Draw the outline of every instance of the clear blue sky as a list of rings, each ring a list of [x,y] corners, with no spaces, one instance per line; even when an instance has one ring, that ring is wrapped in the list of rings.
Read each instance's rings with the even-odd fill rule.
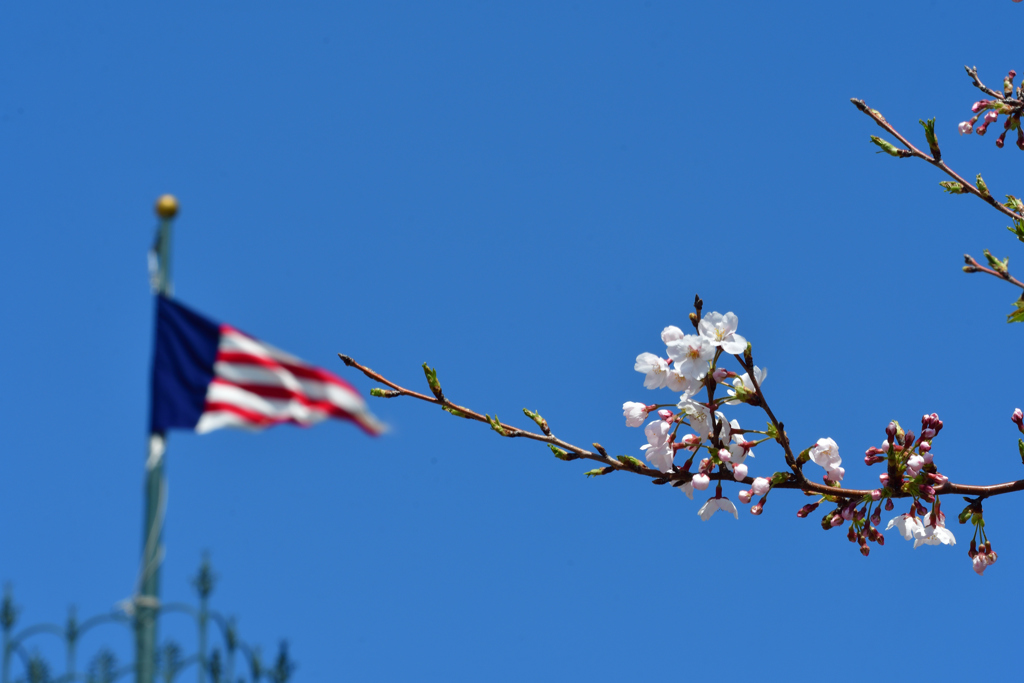
[[[684,325],[695,291],[711,310],[735,311],[760,365],[771,370],[765,390],[800,447],[827,435],[839,442],[851,486],[874,486],[878,472],[859,463],[893,417],[915,426],[923,412],[938,412],[947,427],[936,443],[937,461],[953,479],[990,484],[1022,476],[1010,412],[1021,403],[1019,361],[1024,327],[1004,324],[1014,293],[990,278],[960,273],[962,253],[1019,254],[1002,218],[973,198],[944,196],[926,164],[878,155],[867,137],[880,131],[847,102],[859,96],[920,141],[918,118],[936,117],[946,160],[969,177],[982,170],[994,194],[1016,193],[1021,152],[955,133],[977,96],[961,68],[974,63],[993,86],[1021,62],[1008,28],[1019,25],[1024,7],[1002,0],[964,5],[952,2],[680,3],[300,3],[8,3],[0,12],[0,580],[12,581],[26,623],[104,611],[131,593],[139,560],[152,315],[144,256],[152,238],[154,198],[172,191],[182,202],[175,243],[175,288],[182,302],[345,376],[368,395],[371,385],[337,361],[341,351],[409,386],[422,387],[421,362],[433,364],[450,399],[523,425],[522,406],[539,409],[562,438],[640,457],[643,434],[623,426],[621,402],[652,399],[632,365],[638,352],[663,350],[657,335],[666,324]],[[1000,562],[981,579],[970,572],[965,526],[958,546],[915,549],[893,534],[866,559],[842,535],[794,517],[803,497],[774,493],[762,517],[697,519],[698,502],[634,476],[584,479],[587,463],[561,463],[540,444],[508,440],[424,404],[374,399],[371,406],[395,429],[377,441],[346,424],[170,437],[164,597],[190,600],[189,580],[206,548],[221,579],[212,603],[239,618],[242,637],[271,651],[286,637],[300,666],[296,680],[626,680],[757,676],[764,680],[861,680],[891,662],[917,667],[940,663],[934,680],[963,680],[983,663],[993,680],[1016,674],[1024,539],[1015,498],[985,505]],[[752,474],[780,470],[778,449],[761,448]],[[85,653],[106,638],[127,657],[129,641],[112,631],[83,645]],[[734,410],[741,422],[763,422],[751,409]],[[165,633],[187,638],[173,619]]]

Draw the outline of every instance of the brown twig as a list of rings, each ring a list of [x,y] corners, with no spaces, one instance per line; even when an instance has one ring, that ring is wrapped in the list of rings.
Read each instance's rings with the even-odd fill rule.
[[[982,272],[986,273],[1024,289],[1024,283],[1007,273],[1003,273],[989,268],[982,265],[970,255],[965,254],[964,257],[967,266],[964,268],[965,272]]]
[[[540,434],[501,423],[497,423],[507,432],[506,436],[518,436],[554,445],[578,457],[593,460],[610,467],[650,477],[660,484],[671,482],[688,482],[693,478],[693,473],[675,470],[667,474],[643,465],[637,467],[607,455],[603,448],[594,445],[600,452],[596,453],[569,443],[552,435]],[[411,397],[429,403],[437,404],[462,417],[485,423],[490,423],[486,416],[462,406],[404,388],[342,353],[338,355],[347,366],[356,368],[372,380],[389,387],[398,395]],[[871,496],[873,490],[864,490],[839,488],[813,482],[803,476],[802,480],[789,480],[772,486],[778,489],[797,489],[810,493],[830,496],[840,499],[853,500]],[[961,485],[950,482],[936,488],[936,495],[951,494],[993,496],[1024,490],[1024,479],[988,486]],[[758,394],[766,411],[782,438],[780,442],[787,454],[787,459],[794,459],[782,423],[776,420],[758,386]],[[708,474],[711,480],[732,481],[733,477],[720,471]],[[911,494],[898,490],[888,492],[892,498],[908,498]],[[753,478],[749,476],[736,483],[753,484]],[[753,382],[752,363],[747,370]],[[803,472],[797,469],[800,477]]]
[[[977,74],[977,67],[970,67],[964,66],[965,70],[971,78],[974,86],[986,94],[996,99],[1004,100],[1004,95],[993,90],[983,84]]]
[[[1015,220],[1024,220],[1024,215],[1016,213],[997,201],[990,193],[982,191],[962,177],[940,159],[936,159],[920,150],[913,145],[892,126],[885,119],[877,110],[869,108],[863,100],[854,98],[850,100],[859,110],[867,115],[891,135],[899,140],[910,152],[909,156],[920,158],[941,170],[962,186],[966,192],[978,197],[1005,215]]]

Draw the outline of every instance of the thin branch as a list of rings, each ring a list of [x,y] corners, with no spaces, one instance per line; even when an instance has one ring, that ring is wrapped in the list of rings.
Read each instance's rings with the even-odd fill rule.
[[[964,257],[967,266],[964,268],[965,272],[984,272],[1023,289],[1024,289],[1024,283],[1009,274],[1008,272],[1004,273],[983,266],[979,262],[969,255],[965,254]]]
[[[581,458],[597,461],[609,467],[650,477],[658,484],[673,482],[687,483],[694,474],[677,469],[667,474],[643,465],[634,466],[607,455],[602,448],[596,453],[569,443],[552,435],[539,434],[499,422],[508,437],[519,436],[557,446]],[[466,407],[407,389],[391,381],[348,356],[339,353],[340,358],[347,366],[356,368],[369,378],[394,390],[393,396],[408,396],[429,403],[440,405],[457,416],[489,424],[487,417]],[[854,500],[871,496],[873,490],[846,489],[813,482],[805,478],[797,481],[789,480],[772,486],[778,489],[797,489],[810,493],[831,496],[839,499]],[[966,485],[949,482],[935,487],[936,495],[950,494],[992,496],[1024,490],[1024,479],[987,486]],[[788,458],[794,459],[782,423],[777,421],[764,400],[763,395],[758,387],[758,394],[766,411],[779,433]],[[708,475],[711,480],[734,481],[730,475],[719,471]],[[900,490],[889,490],[891,498],[907,498],[913,496]],[[735,483],[752,484],[754,479],[749,476]],[[752,362],[747,371],[753,381]]]
[[[983,84],[977,74],[977,67],[970,67],[964,66],[965,70],[971,78],[974,86],[986,94],[996,99],[1004,99],[1004,95],[993,90]]]
[[[868,107],[864,101],[855,98],[850,100],[859,110],[867,115],[891,135],[905,145],[911,156],[920,158],[943,171],[963,187],[966,192],[978,197],[1005,215],[1015,220],[1024,220],[1024,214],[1016,213],[997,201],[989,192],[983,192],[950,168],[944,161],[936,159],[918,149],[888,123],[881,113]]]

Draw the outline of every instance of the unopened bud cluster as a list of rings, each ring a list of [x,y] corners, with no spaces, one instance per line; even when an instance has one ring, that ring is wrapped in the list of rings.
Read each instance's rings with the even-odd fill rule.
[[[1017,131],[1016,143],[1019,149],[1024,150],[1024,130],[1021,125],[1021,90],[1018,86],[1016,100],[1012,99],[1014,89],[1013,82],[1016,77],[1016,71],[1010,70],[1003,84],[1004,98],[990,100],[985,99],[975,102],[972,107],[973,117],[966,121],[961,122],[958,127],[960,134],[972,134],[985,135],[990,125],[997,123],[1000,116],[1004,117],[1003,130],[996,141],[996,146],[1002,148],[1005,143],[1006,135],[1012,130]]]

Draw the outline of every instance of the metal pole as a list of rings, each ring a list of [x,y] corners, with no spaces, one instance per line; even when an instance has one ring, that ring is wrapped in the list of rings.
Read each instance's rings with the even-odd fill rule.
[[[138,590],[135,601],[136,665],[136,683],[154,683],[156,672],[157,618],[159,607],[159,571],[163,556],[162,533],[167,490],[164,467],[165,433],[150,434],[146,468],[142,566]],[[172,195],[164,195],[157,200],[155,209],[160,221],[154,246],[150,256],[151,282],[154,293],[169,297],[173,295],[171,272],[171,241],[173,220],[178,210],[177,200]]]
[[[213,589],[215,580],[208,556],[204,556],[199,572],[194,580],[194,584],[200,599],[200,608],[197,616],[198,636],[198,683],[205,683],[208,664],[206,653],[207,639],[207,627],[209,615],[208,606],[208,599]]]
[[[14,605],[11,587],[8,584],[5,588],[3,601],[0,607],[0,628],[2,628],[2,664],[0,664],[0,680],[4,683],[9,683],[10,656],[13,648],[11,641],[11,635],[13,627],[17,619],[18,608]]]

